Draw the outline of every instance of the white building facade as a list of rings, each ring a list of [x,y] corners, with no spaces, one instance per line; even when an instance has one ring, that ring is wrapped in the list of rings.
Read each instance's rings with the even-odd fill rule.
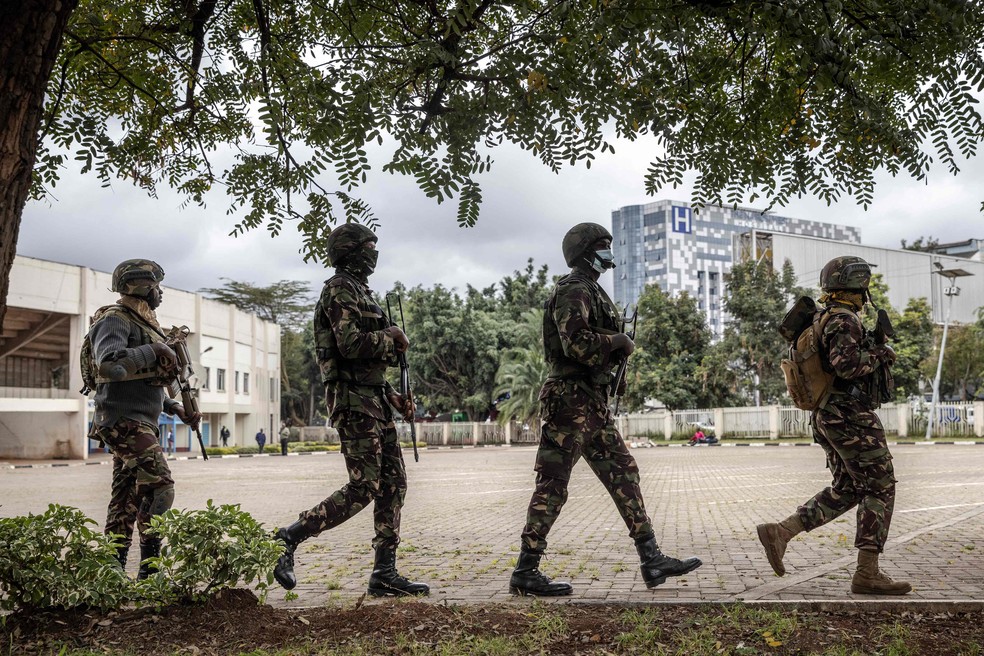
[[[99,307],[113,303],[119,296],[111,291],[111,274],[82,267],[17,256],[11,272],[8,306],[0,335],[0,458],[27,459],[85,459],[97,446],[86,438],[94,402],[78,393],[82,385],[78,353],[91,316]],[[200,295],[164,286],[163,303],[156,313],[163,328],[186,325],[190,331],[188,345],[200,390],[199,403],[204,416],[202,430],[206,445],[220,445],[220,428],[225,425],[231,433],[230,446],[251,444],[260,427],[270,436],[279,428],[280,404],[280,326]],[[193,431],[176,419],[162,414],[159,423],[165,448],[167,431],[174,431],[176,451],[199,451]]]
[[[984,306],[984,261],[917,251],[876,247],[799,235],[762,231],[753,231],[735,237],[736,262],[752,258],[769,262],[779,271],[787,258],[792,262],[799,285],[817,290],[819,286],[819,274],[825,264],[837,256],[857,256],[876,266],[874,273],[881,274],[888,287],[888,296],[893,308],[903,311],[911,298],[925,298],[932,308],[934,322],[943,324],[950,298],[945,292],[948,287],[957,286],[960,295],[953,296],[950,322],[968,324],[977,320],[977,308]],[[951,280],[940,273],[948,271],[959,270],[969,274]]]
[[[853,227],[781,216],[752,209],[707,206],[698,213],[687,203],[671,200],[661,200],[642,205],[626,206],[612,212],[613,251],[616,258],[614,300],[621,306],[635,304],[647,284],[656,284],[665,292],[675,295],[685,291],[697,300],[699,309],[706,314],[709,326],[717,336],[723,332],[726,317],[723,304],[726,280],[734,260],[733,237],[752,228],[824,237],[848,243],[859,243],[860,231]]]

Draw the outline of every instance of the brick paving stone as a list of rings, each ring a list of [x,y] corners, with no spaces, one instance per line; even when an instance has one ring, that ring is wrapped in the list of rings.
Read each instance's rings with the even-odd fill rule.
[[[572,477],[569,501],[551,534],[542,568],[548,575],[574,582],[575,595],[554,600],[639,603],[751,600],[863,600],[848,591],[855,558],[853,512],[792,542],[786,554],[787,576],[779,579],[770,570],[753,529],[757,523],[780,520],[830,481],[819,447],[762,449],[635,449],[642,473],[642,487],[661,547],[668,555],[702,557],[704,567],[649,591],[642,582],[636,552],[610,499],[586,465],[580,464]],[[426,450],[418,463],[407,461],[410,488],[403,516],[403,538],[398,561],[402,572],[432,585],[432,601],[454,603],[529,603],[508,594],[508,577],[519,551],[518,541],[533,483],[534,448]],[[892,447],[899,486],[891,537],[882,562],[891,575],[914,583],[908,600],[984,600],[984,473],[984,447],[957,444],[936,446],[900,445]],[[171,461],[176,484],[176,508],[203,508],[208,498],[220,503],[237,503],[270,528],[286,524],[345,482],[345,471],[338,453],[317,458],[279,457]],[[297,554],[298,600],[285,602],[278,589],[269,596],[270,603],[309,606],[352,602],[362,596],[371,568],[371,512],[367,510],[343,525],[301,545]],[[0,470],[0,517],[42,511],[52,502],[76,506],[101,523],[104,519],[111,472],[107,466]],[[129,567],[136,570],[136,546]]]

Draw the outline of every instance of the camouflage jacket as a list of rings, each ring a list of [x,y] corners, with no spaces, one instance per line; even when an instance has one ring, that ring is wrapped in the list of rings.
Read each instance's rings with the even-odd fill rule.
[[[395,341],[383,331],[391,324],[384,312],[374,301],[371,291],[363,282],[340,270],[337,275],[327,280],[317,305],[314,322],[315,338],[318,349],[317,358],[328,395],[334,397],[333,407],[328,409],[333,417],[341,410],[350,410],[367,414],[381,420],[388,420],[391,415],[385,396],[395,391],[385,377],[386,368],[396,365]]]
[[[856,382],[864,388],[872,375],[883,366],[886,349],[880,346],[872,346],[868,344],[866,331],[857,313],[847,313],[839,312],[833,314],[826,324],[821,339],[822,352],[827,353],[827,362],[832,372],[839,379]],[[837,393],[832,396],[831,402],[839,401]]]
[[[620,326],[618,312],[605,291],[587,274],[576,269],[560,279],[546,304],[543,327],[543,336],[546,360],[551,364],[551,378],[581,378],[596,386],[608,385],[611,381],[611,370],[617,363],[612,354],[612,336],[618,333]]]

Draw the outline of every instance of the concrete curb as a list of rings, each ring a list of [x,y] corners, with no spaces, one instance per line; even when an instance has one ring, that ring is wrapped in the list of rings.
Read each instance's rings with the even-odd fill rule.
[[[806,442],[773,442],[701,444],[692,447],[688,444],[680,443],[671,444],[659,443],[648,446],[631,446],[633,441],[627,440],[631,448],[727,448],[804,447],[816,447],[816,443]],[[12,464],[8,462],[0,462],[0,470],[5,469],[9,470],[39,468],[50,468],[112,464],[111,458],[97,461],[73,461],[49,463],[23,464]],[[984,446],[984,441],[906,441],[888,442],[890,446],[979,445]],[[453,450],[467,448],[491,448],[536,447],[536,444],[499,444],[495,445],[428,445],[424,450]],[[227,454],[210,456],[211,459],[284,457],[278,453],[266,453],[262,454]],[[338,454],[340,451],[289,452],[286,457],[312,456]],[[202,460],[201,455],[179,456],[167,456],[168,461]],[[410,451],[411,447],[404,447],[403,451]]]

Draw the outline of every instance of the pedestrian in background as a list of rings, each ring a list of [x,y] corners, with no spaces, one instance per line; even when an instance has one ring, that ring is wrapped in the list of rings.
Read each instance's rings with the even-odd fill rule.
[[[220,431],[220,435],[223,447],[228,447],[228,441],[230,436],[230,432],[227,427],[223,425]]]
[[[281,453],[284,456],[286,456],[288,452],[288,446],[290,434],[289,422],[283,422],[281,430],[279,435],[280,439]]]
[[[258,446],[258,451],[261,455],[264,451],[264,447],[266,442],[266,436],[263,431],[263,428],[261,427],[255,437],[255,440]]]
[[[173,430],[169,430],[167,437],[167,447],[169,453],[174,454],[175,452],[175,440]]]

